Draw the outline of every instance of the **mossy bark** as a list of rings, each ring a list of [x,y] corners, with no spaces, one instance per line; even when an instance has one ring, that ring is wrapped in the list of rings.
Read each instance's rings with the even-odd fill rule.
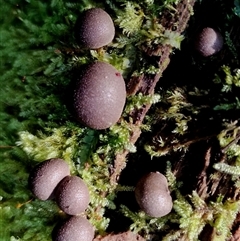
[[[226,162],[224,150],[220,148],[216,139],[219,129],[210,130],[208,135],[195,136],[192,140],[186,140],[182,145],[187,146],[194,151],[199,151],[198,156],[199,156],[197,165],[190,163],[194,161],[189,158],[184,158],[180,161],[176,161],[173,165],[172,170],[175,175],[185,181],[192,184],[186,188],[185,192],[189,194],[191,190],[196,190],[201,199],[207,202],[215,199],[220,195],[224,196],[224,199],[239,200],[240,196],[239,189],[233,186],[233,182],[228,174],[220,174],[212,168],[214,163],[222,162]],[[156,86],[166,68],[170,62],[173,47],[169,45],[158,45],[149,47],[142,45],[142,49],[145,53],[146,59],[158,66],[159,70],[158,74],[143,74],[139,76],[135,76],[130,79],[127,85],[128,95],[135,95],[141,93],[145,95],[153,94]],[[195,0],[183,0],[178,3],[175,14],[171,15],[167,14],[162,16],[160,22],[166,29],[180,34],[185,30],[188,25],[189,20],[193,11]],[[136,109],[130,113],[129,120],[132,131],[130,142],[134,144],[136,143],[141,134],[141,126],[147,113],[152,104],[148,104],[139,109]],[[111,184],[117,185],[121,171],[126,167],[126,162],[129,152],[126,150],[121,153],[116,155],[111,175]],[[200,235],[200,240],[217,240],[218,234],[213,226],[206,225]],[[228,241],[234,241],[240,239],[240,233],[239,228],[240,222],[239,213],[232,227],[232,236]],[[128,238],[132,235],[122,234],[122,240],[140,240],[136,237]],[[113,234],[99,240],[115,240],[120,234],[115,235]],[[210,178],[210,174],[214,176],[214,172],[220,178],[214,179]],[[188,172],[195,172],[192,176],[192,180],[188,179],[189,177]],[[174,147],[169,147],[169,151]],[[181,239],[178,240],[186,240],[185,238]],[[234,36],[236,43],[238,42]]]

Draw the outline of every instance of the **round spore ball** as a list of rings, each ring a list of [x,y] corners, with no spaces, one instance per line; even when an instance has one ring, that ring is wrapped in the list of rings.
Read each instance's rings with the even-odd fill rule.
[[[105,129],[116,123],[119,119],[122,113],[125,104],[126,98],[126,88],[124,80],[120,72],[111,65],[107,63],[97,61],[86,67],[86,68],[80,75],[74,93],[74,101],[73,105],[77,119],[82,123],[87,126],[94,129]]]
[[[76,215],[81,213],[84,212],[88,205],[90,200],[89,192],[87,186],[83,180],[80,177],[76,176],[67,176],[60,182],[56,189],[55,194],[56,203],[57,203],[61,210],[70,215]]]
[[[80,216],[72,216],[61,224],[56,226],[53,231],[52,235],[53,241],[92,241],[94,237],[94,228],[90,222],[85,218]]]
[[[114,24],[109,14],[102,9],[100,8],[93,8],[87,10],[82,13],[81,14],[77,20],[75,27],[75,32],[77,41],[84,46],[91,49],[96,49],[104,46],[108,44],[113,40],[115,33],[115,29]]]
[[[195,41],[195,48],[201,55],[205,57],[210,56],[218,52],[222,49],[223,43],[223,38],[221,34],[216,30],[212,28],[207,27],[207,28],[202,29],[202,31],[196,36]]]
[[[135,194],[136,200],[142,210],[148,215],[152,217],[161,217],[167,215],[171,210],[173,205],[168,186],[165,176],[158,172],[152,172],[148,174],[147,174],[140,179],[137,184],[135,190]]]
[[[50,199],[54,197],[54,191],[59,182],[65,177],[69,175],[70,175],[70,170],[68,165],[64,160],[56,158],[54,158],[42,162],[35,167],[31,172],[29,176],[29,185],[30,189],[34,195],[38,198],[42,200],[45,200]]]

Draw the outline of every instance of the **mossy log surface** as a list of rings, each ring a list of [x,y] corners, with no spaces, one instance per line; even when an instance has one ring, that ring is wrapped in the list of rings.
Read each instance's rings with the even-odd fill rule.
[[[127,91],[128,95],[135,95],[139,93],[145,95],[154,94],[154,89],[160,78],[162,74],[167,67],[170,61],[170,56],[172,52],[173,47],[169,45],[160,45],[156,46],[152,46],[151,48],[146,48],[142,46],[146,54],[146,58],[150,61],[155,61],[159,69],[158,73],[153,75],[147,74],[143,74],[140,76],[131,78],[127,84]],[[186,28],[192,12],[195,1],[193,0],[184,0],[180,1],[176,7],[176,11],[174,15],[164,15],[160,21],[165,30],[170,30],[181,34]],[[139,109],[135,110],[130,114],[129,119],[132,118],[131,128],[134,130],[131,136],[131,143],[135,144],[141,133],[140,127],[142,123],[147,112],[151,106],[151,104],[148,104]],[[128,153],[127,150],[122,153],[117,155],[115,159],[114,167],[113,172],[111,176],[111,183],[117,182],[118,177],[125,165],[125,162],[123,161]]]
[[[144,0],[140,1],[110,0],[101,2],[86,0],[77,3],[52,0],[48,3],[27,1],[21,4],[14,0],[9,3],[5,1],[7,16],[1,18],[4,43],[0,43],[0,47],[6,57],[0,66],[3,70],[0,107],[1,135],[0,140],[1,162],[4,166],[0,180],[0,223],[7,227],[0,235],[0,240],[51,240],[52,227],[60,220],[68,217],[61,211],[54,200],[43,202],[34,197],[28,187],[28,178],[31,168],[37,163],[56,156],[63,159],[70,165],[71,175],[77,175],[83,178],[89,188],[91,201],[84,214],[95,227],[96,233],[95,241],[170,241],[174,240],[191,241],[201,240],[220,241],[235,241],[240,240],[240,84],[240,5],[237,0],[229,2],[222,0],[170,0],[160,1]],[[122,73],[127,86],[127,99],[125,108],[119,122],[105,130],[98,131],[82,125],[75,119],[72,110],[72,83],[76,80],[79,68],[94,60],[105,61],[115,66]],[[82,48],[76,44],[73,31],[76,18],[82,10],[95,6],[105,8],[112,16],[117,29],[114,41],[109,45],[95,51]],[[146,215],[138,206],[134,194],[134,188],[139,178],[151,171],[158,171],[166,176],[173,201],[172,213],[160,218],[153,218]],[[222,51],[208,59],[196,54],[193,45],[194,36],[199,29],[208,25],[209,20],[213,26],[222,32],[225,41]]]
[[[199,154],[199,163],[196,169],[190,162],[192,161],[187,158],[182,161],[176,162],[173,167],[173,173],[178,177],[188,177],[187,172],[194,171],[193,180],[185,180],[191,183],[192,181],[191,189],[195,189],[200,197],[204,200],[213,199],[220,195],[224,195],[225,199],[230,198],[233,200],[240,200],[240,195],[239,190],[235,187],[233,185],[231,178],[227,175],[221,174],[219,178],[214,180],[209,177],[209,173],[213,173],[212,164],[219,162],[225,162],[225,156],[224,149],[219,147],[215,142],[216,137],[218,133],[214,130],[210,135],[206,135],[195,138],[193,141],[189,140],[184,143],[187,147],[195,143],[205,143],[199,145],[204,146]],[[143,74],[140,76],[131,78],[128,83],[127,87],[128,95],[134,95],[141,93],[144,95],[153,94],[157,83],[161,78],[162,74],[169,64],[173,47],[169,45],[157,45],[150,48],[143,46],[142,47],[148,60],[157,63],[159,69],[159,73],[153,75],[147,74]],[[181,34],[187,27],[195,2],[194,0],[184,0],[179,2],[176,8],[176,13],[173,15],[163,15],[160,21],[166,30],[170,30]],[[140,136],[141,132],[140,128],[146,114],[152,105],[148,104],[139,109],[134,110],[130,115],[132,121],[130,125],[133,131],[131,137],[131,143],[135,144]],[[129,153],[126,149],[124,152],[116,156],[111,175],[111,181],[113,185],[117,183],[122,170],[124,169],[126,164],[125,160]],[[97,238],[96,240],[108,241],[121,240],[146,240],[141,237],[133,236],[130,231],[122,234],[109,234],[108,236],[101,238]],[[200,236],[201,240],[215,240],[218,235],[213,227],[206,226],[203,230]],[[232,236],[229,241],[235,241],[240,239],[240,216],[239,213],[232,227]],[[239,34],[233,36],[237,45]],[[235,33],[240,32],[235,29]],[[169,150],[173,148],[169,146]],[[186,240],[181,238],[178,240]]]

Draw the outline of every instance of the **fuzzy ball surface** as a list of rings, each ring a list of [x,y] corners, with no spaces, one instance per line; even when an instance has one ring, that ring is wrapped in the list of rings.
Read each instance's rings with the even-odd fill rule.
[[[75,88],[74,93],[74,97],[73,106],[75,111],[76,117],[80,122],[89,127],[95,129],[104,129],[108,128],[114,124],[118,121],[122,113],[125,104],[126,98],[126,88],[124,80],[120,72],[116,68],[109,64],[104,62],[97,61],[87,66],[80,75]]]
[[[88,48],[93,49],[97,49],[104,46],[108,44],[113,40],[115,33],[115,29],[114,24],[110,16],[107,12],[100,8],[94,8],[86,10],[82,13],[81,14],[77,20],[75,27],[75,33],[77,41],[82,45]]]
[[[173,203],[172,204],[172,199],[169,191],[167,181],[165,177],[165,176],[158,172],[152,172],[143,176],[138,182],[135,189],[135,194],[136,200],[142,210],[148,215],[152,217],[161,217],[166,215],[171,211]]]
[[[56,202],[60,208],[61,210],[70,215],[76,215],[81,213],[84,212],[88,205],[90,201],[90,198],[88,188],[84,181],[79,177],[77,176],[67,176],[60,182],[56,189],[55,196]]]
[[[31,172],[29,176],[29,185],[30,189],[35,196],[39,199],[41,200],[45,200],[53,198],[55,189],[61,180],[65,177],[69,175],[70,175],[70,170],[68,164],[63,160],[58,158],[54,158],[42,162],[35,167]]]
[[[216,30],[212,28],[207,27],[207,28],[202,29],[202,31],[196,36],[195,41],[195,48],[202,56],[207,57],[217,53],[222,49],[223,45],[223,38],[221,34]]]
[[[64,222],[59,225],[57,225],[53,231],[53,241],[92,241],[94,237],[94,228],[90,222],[85,218],[80,216],[72,216]]]

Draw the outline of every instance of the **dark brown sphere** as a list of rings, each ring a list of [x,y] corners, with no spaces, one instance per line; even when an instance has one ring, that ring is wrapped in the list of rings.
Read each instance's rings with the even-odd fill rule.
[[[54,197],[54,191],[59,182],[65,177],[69,175],[70,175],[70,170],[68,165],[64,160],[56,158],[53,158],[40,163],[34,168],[30,174],[29,179],[29,183],[30,189],[34,195],[38,198],[42,200],[45,200],[50,199]]]
[[[81,14],[77,20],[75,28],[76,36],[77,41],[84,46],[91,49],[96,49],[104,46],[108,44],[113,40],[115,33],[115,29],[114,24],[109,14],[102,9],[100,8],[93,8],[87,10],[82,13]]]
[[[60,225],[57,225],[53,231],[53,241],[92,241],[94,237],[94,228],[90,222],[85,218],[80,216],[72,216]]]
[[[126,98],[126,88],[124,80],[120,72],[111,65],[107,63],[97,61],[92,64],[86,67],[85,71],[82,72],[79,79],[74,92],[74,103],[73,103],[77,119],[82,123],[87,126],[94,129],[105,129],[116,123],[119,119],[122,113],[125,104]]]
[[[55,194],[56,203],[57,203],[61,210],[70,215],[76,215],[81,213],[84,212],[88,205],[90,201],[90,198],[88,188],[84,181],[79,177],[77,176],[67,176],[60,182],[56,189]]]
[[[212,28],[206,27],[208,28],[205,28],[196,36],[195,41],[195,48],[201,55],[205,57],[210,56],[218,52],[222,49],[223,45],[223,38],[221,34],[217,31]]]
[[[152,172],[142,177],[138,182],[135,189],[135,194],[136,200],[142,210],[148,215],[152,217],[161,217],[167,215],[171,210],[173,205],[168,186],[165,176],[158,172]]]

